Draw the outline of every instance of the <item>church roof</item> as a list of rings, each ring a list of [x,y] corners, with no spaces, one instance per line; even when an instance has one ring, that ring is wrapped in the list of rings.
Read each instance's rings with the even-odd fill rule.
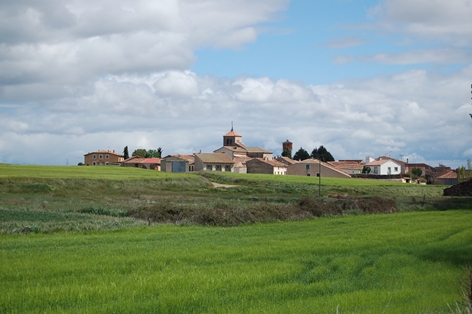
[[[231,151],[236,152],[246,153],[248,151],[243,147],[242,147],[239,145],[235,145],[231,146],[222,146],[225,148]],[[237,144],[239,144],[238,142]]]
[[[224,135],[225,136],[231,136],[238,137],[242,137],[241,135],[232,130],[230,132]]]

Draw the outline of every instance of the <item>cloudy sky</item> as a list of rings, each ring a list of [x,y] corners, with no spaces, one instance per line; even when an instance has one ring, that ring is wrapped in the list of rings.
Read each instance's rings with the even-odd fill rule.
[[[100,149],[122,151],[127,145],[131,153],[136,148],[155,149],[162,146],[165,155],[176,153],[210,152],[222,146],[222,135],[231,130],[231,121],[247,146],[260,146],[280,155],[282,142],[288,139],[294,143],[294,151],[301,147],[309,151],[323,145],[338,159],[363,159],[367,156],[387,155],[412,162],[425,162],[435,167],[440,163],[454,167],[465,165],[472,154],[471,84],[472,80],[472,0],[294,0],[134,0],[17,0],[0,2],[0,163],[73,165],[83,161],[83,154]]]

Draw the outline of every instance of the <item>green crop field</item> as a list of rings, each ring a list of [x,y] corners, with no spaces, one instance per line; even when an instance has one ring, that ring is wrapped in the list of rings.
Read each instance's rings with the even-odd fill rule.
[[[0,164],[0,178],[44,178],[67,179],[77,178],[90,179],[126,180],[147,179],[159,179],[176,177],[176,174],[157,171],[144,171],[146,170],[130,167],[119,167],[115,166],[99,167],[77,166],[51,166],[29,165],[18,165]],[[179,174],[179,177],[193,175]]]
[[[465,267],[472,262],[472,198],[442,197],[443,186],[425,186],[357,179],[344,180],[323,178],[320,191],[317,179],[304,177],[214,173],[170,174],[135,168],[105,167],[61,167],[0,165],[0,313],[113,313],[159,313],[470,313],[462,298],[461,282],[467,274]],[[212,182],[230,185],[224,188],[214,188]]]
[[[0,313],[61,313],[66,312],[91,313],[128,312],[191,313],[337,313],[446,313],[460,301],[459,280],[463,274],[462,267],[472,258],[472,211],[439,211],[402,213],[394,215],[376,215],[329,218],[299,222],[264,224],[227,228],[217,227],[189,227],[159,226],[100,233],[15,236],[3,236],[1,244],[0,297]]]

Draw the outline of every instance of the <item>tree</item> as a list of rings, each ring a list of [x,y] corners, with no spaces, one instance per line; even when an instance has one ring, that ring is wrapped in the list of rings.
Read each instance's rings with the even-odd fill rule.
[[[123,153],[124,157],[125,160],[129,158],[128,146],[125,146]]]
[[[146,158],[161,158],[162,153],[162,149],[160,147],[156,150],[151,149],[146,152]]]
[[[422,174],[422,170],[419,168],[416,167],[411,170],[412,178],[413,180],[419,178]]]
[[[132,154],[132,156],[137,156],[145,158],[147,153],[148,152],[144,149],[136,149]]]
[[[282,156],[290,158],[292,158],[292,154],[291,149],[290,149],[286,147],[286,149],[285,147],[282,153]]]
[[[318,149],[314,148],[310,156],[316,159],[320,160],[324,162],[331,161],[335,161],[334,157],[331,154],[322,144]]]
[[[310,157],[309,153],[304,149],[301,147],[295,154],[293,158],[295,160],[302,160],[309,159]]]
[[[459,184],[461,182],[462,182],[472,179],[471,162],[469,158],[467,161],[467,169],[463,166],[460,167],[456,170]]]
[[[365,174],[369,174],[371,172],[371,168],[366,166],[363,166],[362,173]]]

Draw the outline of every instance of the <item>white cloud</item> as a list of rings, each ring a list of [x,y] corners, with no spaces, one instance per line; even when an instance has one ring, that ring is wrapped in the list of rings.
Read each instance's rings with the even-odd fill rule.
[[[470,119],[464,107],[469,97],[468,86],[459,87],[472,73],[472,66],[445,76],[432,75],[424,71],[410,71],[395,75],[363,80],[346,81],[341,84],[309,86],[287,80],[245,78],[227,79],[199,75],[188,71],[175,71],[154,73],[146,76],[109,76],[97,80],[83,95],[50,101],[47,106],[6,108],[0,128],[3,148],[0,157],[3,162],[26,159],[15,152],[26,148],[43,163],[61,163],[65,157],[72,163],[82,161],[83,156],[73,153],[79,148],[86,152],[98,149],[114,149],[120,152],[126,144],[132,149],[143,147],[147,149],[162,147],[166,153],[192,153],[200,150],[211,151],[220,147],[222,135],[228,131],[232,121],[246,144],[262,146],[280,154],[282,142],[289,138],[294,144],[294,150],[303,147],[308,150],[324,145],[339,159],[364,159],[365,155],[390,155],[397,158],[402,154],[410,156],[410,161],[439,160],[438,156],[455,156],[459,158],[468,154],[463,147],[472,146],[472,141],[463,136],[471,131]],[[43,150],[58,153],[47,157]]]
[[[177,96],[181,95],[190,96],[196,96],[198,93],[198,84],[195,77],[195,73],[189,72],[184,72],[170,71],[165,74],[160,80],[156,81],[153,86],[158,93],[165,95],[173,95]]]
[[[139,0],[132,3],[124,0],[108,1],[74,0],[42,2],[26,0],[21,2],[9,1],[0,3],[0,62],[0,82],[11,85],[20,84],[34,84],[47,82],[60,85],[75,84],[104,75],[127,73],[152,73],[158,71],[175,69],[182,70],[189,69],[195,60],[193,50],[201,47],[234,48],[255,40],[257,36],[255,25],[273,18],[275,14],[286,6],[287,0],[240,1],[220,0],[201,1],[183,0],[165,0],[159,1]]]
[[[216,0],[110,1],[74,0],[41,2],[25,0],[0,2],[0,135],[0,162],[62,164],[83,162],[83,154],[96,149],[114,149],[120,152],[127,144],[131,149],[163,147],[164,154],[214,150],[220,147],[223,134],[229,131],[231,120],[247,145],[261,146],[280,154],[282,142],[289,138],[297,149],[301,146],[308,150],[324,145],[339,159],[363,159],[367,155],[402,154],[415,161],[459,160],[470,153],[472,129],[469,116],[471,65],[446,74],[417,69],[360,80],[348,80],[331,84],[312,86],[282,78],[252,77],[222,78],[198,75],[188,70],[195,61],[194,51],[199,48],[236,49],[257,39],[258,33],[289,2],[285,0],[238,1]],[[389,64],[437,63],[441,64],[470,63],[470,52],[459,45],[470,44],[471,27],[459,30],[455,28],[470,25],[467,2],[454,0],[446,10],[438,1],[431,2],[426,14],[415,9],[406,12],[401,10],[425,3],[421,1],[387,0],[377,7],[378,17],[375,26],[380,30],[417,38],[453,43],[453,47],[397,53],[383,51],[365,56],[338,56],[338,63],[357,60]],[[359,36],[350,36],[329,43],[333,48],[346,48],[365,43]],[[457,21],[450,17],[459,12]]]
[[[451,42],[457,45],[470,45],[472,41],[472,3],[468,0],[451,0],[447,1],[429,0],[385,0],[370,12],[381,19],[379,25],[385,30],[397,32],[403,32],[404,34],[427,38],[439,39],[447,42]]]

